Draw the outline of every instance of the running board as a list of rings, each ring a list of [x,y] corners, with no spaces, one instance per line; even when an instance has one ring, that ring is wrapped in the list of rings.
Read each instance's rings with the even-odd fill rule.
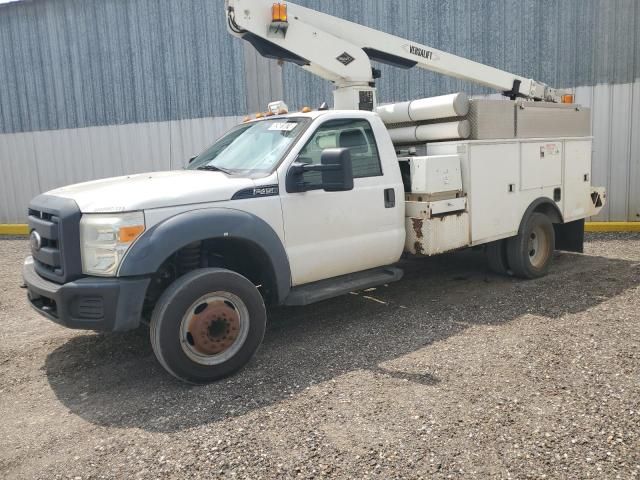
[[[395,267],[384,267],[346,275],[325,280],[293,288],[283,304],[287,306],[305,306],[352,292],[386,284],[401,280],[403,276],[403,270]]]

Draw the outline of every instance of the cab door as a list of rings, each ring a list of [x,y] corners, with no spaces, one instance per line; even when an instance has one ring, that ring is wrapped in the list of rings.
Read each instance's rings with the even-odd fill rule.
[[[404,190],[398,175],[385,175],[373,129],[368,119],[358,118],[328,119],[320,124],[294,160],[301,163],[320,164],[322,151],[328,148],[348,148],[351,154],[354,177],[354,190],[344,192],[329,192],[322,190],[314,190],[298,193],[286,192],[286,178],[281,177],[281,192],[286,248],[289,258],[294,286],[386,265],[396,262],[400,256],[404,242],[404,226],[398,224],[399,210],[404,208],[403,196]],[[321,185],[321,175],[317,172],[306,172],[303,180],[310,185]]]

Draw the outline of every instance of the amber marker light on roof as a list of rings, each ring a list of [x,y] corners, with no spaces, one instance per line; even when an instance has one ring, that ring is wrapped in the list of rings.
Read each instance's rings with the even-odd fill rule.
[[[288,20],[287,9],[287,5],[284,3],[274,3],[272,7],[272,22],[287,22]]]

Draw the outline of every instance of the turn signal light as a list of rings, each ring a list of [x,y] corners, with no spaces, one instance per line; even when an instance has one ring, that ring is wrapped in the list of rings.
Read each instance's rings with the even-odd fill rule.
[[[142,234],[144,230],[144,226],[140,225],[135,226],[131,226],[121,227],[119,230],[119,243],[129,243],[133,242],[136,238]]]
[[[287,9],[287,5],[283,3],[274,3],[272,7],[272,22],[287,22],[288,20]]]
[[[565,104],[573,104],[574,102],[574,95],[572,94],[562,95],[562,103]]]

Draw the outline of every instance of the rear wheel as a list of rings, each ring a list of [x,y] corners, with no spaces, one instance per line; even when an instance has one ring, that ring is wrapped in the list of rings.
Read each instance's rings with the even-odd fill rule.
[[[500,241],[493,242],[487,245],[486,252],[489,268],[495,273],[502,275],[510,275],[510,270],[508,262],[506,247],[508,241],[504,240],[498,240]]]
[[[552,222],[546,215],[539,213],[533,213],[527,220],[519,235],[507,240],[507,255],[510,268],[516,276],[528,279],[538,278],[547,274],[552,260],[555,247],[555,234]]]
[[[236,372],[250,360],[262,341],[266,326],[266,312],[263,300],[257,288],[246,278],[232,271],[214,268],[193,271],[175,281],[161,296],[154,310],[150,324],[151,342],[156,357],[167,371],[181,380],[198,384],[211,382]]]

